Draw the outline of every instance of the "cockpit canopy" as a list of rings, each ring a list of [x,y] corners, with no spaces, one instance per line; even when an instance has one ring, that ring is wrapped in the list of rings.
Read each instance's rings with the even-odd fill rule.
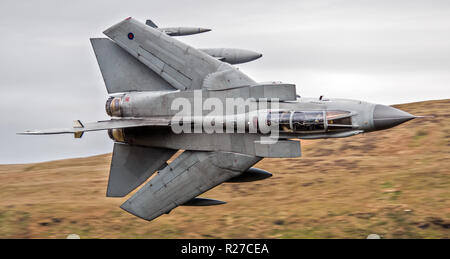
[[[350,129],[352,128],[352,124],[351,113],[347,111],[331,111],[283,111],[269,112],[267,116],[267,126],[278,125],[280,132],[307,133],[314,133],[330,131],[336,131]]]

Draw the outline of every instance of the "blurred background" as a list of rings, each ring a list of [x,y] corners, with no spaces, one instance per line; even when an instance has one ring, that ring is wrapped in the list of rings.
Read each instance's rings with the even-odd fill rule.
[[[93,121],[107,118],[104,108],[107,93],[89,41],[90,37],[101,37],[104,29],[129,16],[145,21],[151,19],[160,26],[194,26],[211,28],[213,32],[178,38],[195,47],[227,47],[248,49],[263,53],[263,58],[238,67],[257,81],[282,81],[296,84],[300,96],[320,96],[350,98],[385,104],[392,104],[434,99],[441,99],[450,97],[450,2],[445,0],[420,0],[376,1],[366,0],[262,1],[114,1],[85,1],[65,2],[54,0],[31,1],[1,0],[0,5],[0,88],[2,117],[0,131],[0,163],[23,163],[93,155],[112,151],[112,143],[104,132],[86,134],[82,139],[74,140],[71,135],[57,136],[16,136],[16,132],[32,129],[66,127],[72,125],[72,120]]]

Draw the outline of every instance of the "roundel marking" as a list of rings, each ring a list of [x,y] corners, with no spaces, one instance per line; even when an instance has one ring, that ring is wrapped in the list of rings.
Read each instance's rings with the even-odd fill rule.
[[[135,39],[134,38],[134,34],[130,32],[129,34],[128,32],[128,38],[131,40]]]

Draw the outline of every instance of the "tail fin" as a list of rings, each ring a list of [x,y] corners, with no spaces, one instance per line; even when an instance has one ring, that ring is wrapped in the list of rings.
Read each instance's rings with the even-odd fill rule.
[[[174,150],[162,148],[156,148],[135,146],[131,146],[126,144],[115,143],[112,158],[107,193],[107,197],[123,197],[136,188],[152,175],[157,170],[166,163],[169,158],[178,151]]]
[[[176,90],[172,86],[149,68],[109,39],[105,38],[92,38],[91,41],[104,81],[109,94],[121,92],[136,91]]]

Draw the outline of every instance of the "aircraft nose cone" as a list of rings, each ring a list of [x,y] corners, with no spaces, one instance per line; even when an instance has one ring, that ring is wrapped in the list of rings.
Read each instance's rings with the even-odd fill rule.
[[[376,105],[373,114],[373,118],[374,126],[375,130],[380,130],[389,128],[393,127],[410,120],[416,118],[415,116],[403,111],[389,106],[383,105]]]

